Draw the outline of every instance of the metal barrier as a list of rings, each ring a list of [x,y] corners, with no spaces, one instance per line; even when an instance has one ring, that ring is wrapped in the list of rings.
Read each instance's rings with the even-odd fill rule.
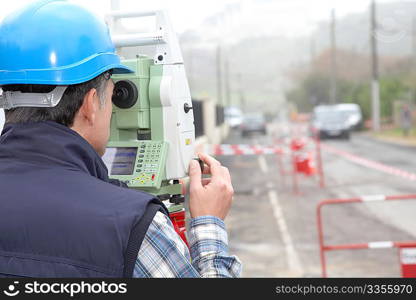
[[[370,249],[391,248],[398,248],[400,252],[400,260],[402,272],[402,277],[416,277],[416,241],[397,242],[395,241],[387,241],[364,243],[352,244],[330,245],[325,245],[324,240],[322,217],[322,207],[326,205],[369,202],[380,201],[416,200],[416,194],[409,195],[388,196],[380,195],[374,195],[345,199],[330,199],[321,201],[317,207],[317,222],[319,239],[320,253],[322,272],[322,277],[327,277],[327,271],[325,253],[326,251],[345,250]]]
[[[292,179],[292,189],[294,194],[299,194],[299,180],[298,175],[303,174],[306,176],[317,175],[319,178],[319,185],[322,189],[325,187],[323,166],[321,154],[321,145],[319,137],[315,136],[311,138],[294,138],[290,139],[289,145],[284,148],[289,150],[278,153],[277,162],[282,179],[287,175],[291,175]],[[286,170],[283,159],[283,154],[289,154],[290,156],[291,165],[290,170]],[[315,145],[313,150],[307,147],[312,143]]]
[[[321,188],[324,188],[325,186],[324,172],[322,160],[321,146],[321,142],[319,134],[314,133],[314,139],[316,147],[316,157],[318,169],[317,169],[319,177],[319,183]]]

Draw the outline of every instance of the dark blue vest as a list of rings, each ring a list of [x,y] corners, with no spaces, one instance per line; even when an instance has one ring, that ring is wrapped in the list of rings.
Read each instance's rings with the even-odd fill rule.
[[[14,124],[6,125],[0,138],[0,276],[56,277],[127,277],[132,275],[134,263],[141,243],[149,225],[157,210],[166,211],[162,203],[151,195],[111,184],[104,163],[89,143],[74,131],[55,122],[41,122],[37,123]]]

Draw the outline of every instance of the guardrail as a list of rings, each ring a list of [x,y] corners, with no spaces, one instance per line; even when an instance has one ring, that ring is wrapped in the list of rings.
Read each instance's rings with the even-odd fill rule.
[[[408,195],[398,195],[394,196],[376,195],[365,196],[353,198],[341,199],[329,199],[321,201],[317,206],[317,222],[319,242],[322,273],[322,277],[327,277],[327,267],[325,253],[327,251],[346,250],[369,249],[392,248],[399,248],[400,260],[402,272],[402,277],[411,278],[416,277],[416,241],[406,241],[402,242],[396,241],[381,241],[365,243],[348,244],[328,245],[324,244],[324,236],[322,218],[322,208],[327,205],[331,205],[353,203],[373,202],[380,201],[416,200],[416,194],[412,194]]]

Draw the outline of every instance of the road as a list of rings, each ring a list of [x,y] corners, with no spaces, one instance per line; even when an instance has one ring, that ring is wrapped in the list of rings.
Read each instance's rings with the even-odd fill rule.
[[[276,155],[250,155],[216,156],[231,171],[235,192],[234,203],[226,222],[229,233],[230,251],[242,260],[244,268],[243,277],[319,277],[321,272],[316,221],[316,205],[322,199],[352,197],[371,194],[384,194],[388,195],[409,194],[415,192],[416,175],[412,177],[412,172],[416,172],[416,148],[392,145],[372,139],[364,134],[354,134],[350,141],[331,140],[324,141],[322,155],[324,165],[326,188],[320,188],[316,177],[299,177],[299,186],[300,194],[296,195],[292,192],[291,177],[281,177],[278,167]],[[406,201],[351,204],[325,207],[323,211],[325,239],[327,244],[363,243],[377,241],[407,241],[416,240],[416,228],[415,223],[416,201]],[[400,277],[400,267],[397,249],[373,249],[334,251],[327,254],[328,274],[332,277]],[[273,139],[269,136],[253,135],[243,139],[238,132],[233,131],[224,143],[230,144],[273,145]],[[286,157],[286,164],[291,162]],[[396,169],[404,171],[399,174]]]

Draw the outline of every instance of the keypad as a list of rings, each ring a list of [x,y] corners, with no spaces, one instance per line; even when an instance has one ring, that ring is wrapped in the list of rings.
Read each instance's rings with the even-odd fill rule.
[[[136,163],[135,174],[136,176],[134,180],[136,184],[147,186],[154,186],[158,176],[161,171],[160,165],[162,161],[163,147],[163,142],[153,141],[142,141],[140,146],[138,147],[139,151]]]

